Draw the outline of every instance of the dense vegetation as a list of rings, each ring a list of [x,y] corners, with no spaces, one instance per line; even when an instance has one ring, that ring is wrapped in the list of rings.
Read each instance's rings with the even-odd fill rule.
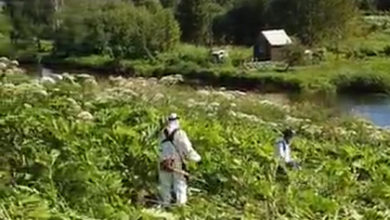
[[[46,0],[18,1],[7,0],[3,12],[9,17],[12,29],[8,34],[15,46],[18,41],[36,43],[37,51],[46,51],[42,44],[41,40],[55,41],[51,52],[68,55],[107,55],[122,58],[146,57],[150,58],[158,53],[172,49],[178,42],[180,35],[183,42],[198,44],[221,44],[231,43],[241,45],[254,45],[261,29],[285,28],[289,34],[298,37],[304,44],[313,45],[335,40],[339,40],[351,34],[351,27],[356,28],[356,20],[359,16],[358,7],[365,8],[386,8],[380,0],[375,2],[365,1],[331,0],[309,1],[263,0],[198,0],[194,1],[162,0],[133,1],[117,0],[113,1],[103,0],[96,1],[88,0]],[[181,27],[179,32],[177,24]]]
[[[162,1],[150,0],[146,1],[70,0],[57,1],[41,0],[31,1],[7,1],[0,20],[0,55],[8,56],[23,62],[40,62],[47,65],[77,68],[90,68],[100,72],[159,77],[178,73],[184,75],[186,80],[196,79],[212,85],[239,87],[247,89],[255,88],[264,91],[286,90],[290,91],[330,93],[350,90],[355,91],[388,92],[388,69],[384,64],[390,53],[389,17],[382,6],[382,1],[360,1],[334,0],[328,1],[242,0],[208,0],[186,1],[166,0]],[[295,45],[286,49],[285,60],[289,65],[274,63],[252,63],[253,51],[251,47],[257,40],[260,29],[285,28],[290,35],[294,37]],[[217,64],[210,54],[211,49],[223,49],[228,52],[228,57]],[[326,52],[323,56],[311,58],[304,56],[304,49],[324,48]]]
[[[127,39],[123,36],[115,37],[115,33],[111,36],[112,28],[105,28],[106,25],[114,26],[118,32],[141,34],[136,39],[148,36],[148,30],[174,32],[175,25],[170,23],[179,23],[182,34],[182,41],[200,44],[219,42],[223,38],[236,44],[242,44],[253,45],[261,29],[267,28],[285,28],[290,32],[298,36],[307,43],[311,44],[320,42],[320,37],[333,35],[331,31],[345,32],[345,26],[356,16],[355,5],[352,1],[343,0],[313,1],[309,3],[302,1],[292,1],[274,0],[270,1],[262,0],[241,0],[223,1],[205,0],[165,2],[161,3],[155,0],[143,1],[112,1],[102,0],[98,1],[84,0],[79,1],[69,0],[61,1],[40,0],[26,1],[6,1],[6,12],[10,16],[13,27],[13,39],[55,39],[61,43],[64,38],[70,38],[68,31],[64,33],[63,28],[72,32],[77,39],[75,43],[102,44],[112,50],[114,46],[107,45],[114,38],[125,48]],[[176,40],[178,33],[171,35],[166,35],[167,39],[160,39],[157,34],[153,41]],[[172,17],[163,18],[153,18],[154,13],[163,14],[170,10]],[[149,48],[145,43],[134,41],[128,50],[139,45],[147,48],[154,52],[154,48]],[[153,25],[153,19],[159,19],[162,23],[160,27]],[[88,51],[84,52],[102,53],[105,51]],[[163,47],[155,49],[159,52],[163,51]],[[319,11],[323,12],[324,16],[318,16]],[[142,11],[137,13],[134,7]],[[102,25],[93,25],[94,21]],[[67,50],[62,47],[56,50]],[[294,16],[293,20],[287,16]],[[57,40],[56,36],[63,36]],[[118,13],[109,13],[117,10]],[[68,26],[70,21],[73,26]],[[174,14],[176,19],[172,21]],[[147,40],[152,40],[150,36]],[[214,31],[213,26],[217,27]]]
[[[259,95],[234,91],[200,90],[174,85],[182,79],[170,76],[160,79],[128,79],[110,77],[110,81],[96,82],[93,77],[86,75],[66,75],[64,80],[56,84],[44,83],[23,75],[14,68],[1,78],[0,95],[2,102],[0,109],[0,160],[1,164],[0,195],[0,219],[156,219],[162,215],[169,219],[241,219],[389,219],[389,151],[388,147],[390,135],[388,131],[379,129],[362,120],[341,116],[334,110],[316,107],[308,103],[289,105],[283,101],[271,102]],[[147,208],[148,198],[156,194],[157,174],[156,162],[158,149],[157,135],[161,127],[160,120],[171,111],[176,111],[183,117],[182,125],[188,132],[195,147],[203,157],[203,162],[197,166],[189,166],[194,177],[190,180],[191,194],[188,206],[164,212]],[[293,156],[303,163],[303,171],[290,171],[286,177],[276,171],[277,164],[273,158],[273,143],[279,135],[279,131],[288,126],[299,132],[293,147]]]
[[[0,58],[0,219],[70,219],[261,219],[389,219],[390,191],[389,131],[381,129],[362,119],[342,115],[337,109],[305,103],[270,102],[262,95],[230,90],[197,89],[176,83],[196,83],[199,79],[212,85],[273,91],[282,89],[328,95],[342,91],[389,92],[390,20],[386,11],[390,7],[385,0],[128,0],[6,0],[4,9],[0,14],[0,54],[26,61],[56,65],[63,64],[148,77],[134,78],[110,77],[98,82],[93,76],[82,74],[64,74],[64,79],[57,83],[44,82],[26,75],[18,67],[18,62]],[[190,164],[190,200],[187,206],[162,210],[150,209],[151,198],[156,197],[158,140],[157,135],[162,127],[161,120],[173,110],[183,117],[182,124],[204,160],[198,165]],[[285,28],[297,44],[286,50],[286,62],[294,64],[294,68],[286,68],[284,64],[251,62],[253,46],[261,29]],[[293,147],[293,156],[303,163],[303,171],[289,171],[285,176],[277,171],[278,165],[273,157],[273,143],[286,126],[299,132]],[[326,47],[327,53],[317,60],[303,57],[304,49]],[[216,64],[210,56],[210,48],[225,48],[230,56]]]

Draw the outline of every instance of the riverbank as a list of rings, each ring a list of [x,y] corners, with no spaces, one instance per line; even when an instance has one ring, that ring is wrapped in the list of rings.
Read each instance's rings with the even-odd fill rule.
[[[338,59],[331,54],[325,61],[317,65],[299,66],[293,67],[286,71],[281,67],[273,66],[257,67],[253,64],[247,62],[251,56],[251,49],[243,47],[227,47],[229,58],[223,64],[214,64],[209,57],[209,50],[205,47],[198,47],[191,45],[181,44],[173,51],[157,55],[154,60],[123,60],[115,62],[108,56],[93,55],[81,57],[55,57],[49,52],[41,53],[42,59],[42,64],[59,72],[78,72],[83,71],[104,77],[110,75],[153,77],[161,77],[173,74],[181,74],[185,80],[185,84],[194,85],[211,86],[263,92],[279,92],[298,93],[308,95],[316,95],[320,94],[328,96],[336,94],[357,93],[390,93],[390,72],[389,57],[384,54],[379,54],[375,56],[366,56],[362,58],[349,59],[342,57]],[[13,48],[4,37],[0,47],[0,55],[6,56],[11,53],[13,59],[17,59],[23,64],[36,65],[36,59],[33,55],[34,51],[27,48],[18,50]],[[384,44],[377,48],[384,48]]]
[[[310,95],[304,94],[288,92],[264,93],[259,93],[256,91],[251,92],[262,96],[270,98],[270,100],[287,103],[297,103],[307,101],[322,107],[325,108],[332,108],[336,109],[343,114],[352,115],[358,115],[359,117],[363,117],[371,121],[377,126],[386,127],[390,127],[390,104],[389,106],[390,98],[386,93],[352,94],[346,93],[329,96],[319,96],[315,94]],[[87,70],[79,69],[75,70],[69,69],[66,70],[57,68],[53,69],[46,66],[40,71],[51,73],[63,73],[63,71],[75,74],[87,73],[96,76],[99,82],[108,82],[113,76],[108,77],[98,72],[92,72]],[[206,89],[211,87],[209,86],[200,85],[190,81],[184,81],[183,77],[171,76],[163,77],[159,80],[164,81],[168,79],[173,79],[176,81],[183,83],[181,89],[186,90],[189,88]],[[36,66],[26,65],[22,67],[31,75],[38,74]],[[232,88],[224,88],[215,86],[214,89],[225,91]],[[139,77],[135,78],[130,77],[129,80],[135,79],[139,79]],[[156,80],[156,78],[149,78],[152,80]]]
[[[188,84],[196,84],[211,86],[226,87],[234,89],[249,90],[254,90],[262,92],[289,92],[305,94],[322,94],[327,95],[351,93],[389,93],[390,89],[390,72],[389,59],[385,57],[380,57],[368,58],[360,60],[336,60],[325,62],[319,65],[295,67],[286,72],[271,70],[250,70],[246,69],[242,66],[237,67],[228,65],[209,64],[202,67],[198,63],[191,61],[170,64],[166,62],[152,61],[122,61],[115,64],[108,57],[91,56],[85,57],[59,59],[47,58],[43,60],[44,64],[52,68],[64,69],[64,71],[73,70],[78,68],[98,74],[117,74],[125,76],[160,77],[173,74],[178,74],[182,75]]]

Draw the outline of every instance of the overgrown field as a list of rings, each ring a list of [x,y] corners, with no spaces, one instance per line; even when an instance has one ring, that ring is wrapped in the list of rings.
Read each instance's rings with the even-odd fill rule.
[[[24,75],[7,75],[2,77],[0,87],[0,133],[0,219],[22,219],[164,219],[158,216],[164,215],[166,219],[364,219],[388,219],[390,215],[390,166],[389,132],[375,127],[363,120],[339,115],[335,110],[319,108],[309,103],[290,105],[284,102],[272,102],[259,95],[235,91],[213,90],[201,90],[175,85],[180,78],[170,77],[158,80],[112,78],[98,83],[89,75],[66,75],[64,80],[56,84],[43,84]],[[190,180],[190,200],[187,206],[163,211],[148,208],[145,197],[156,195],[158,142],[157,135],[161,128],[161,119],[172,110],[182,116],[182,126],[188,133],[196,149],[203,157],[202,164],[190,166],[191,173],[196,177]],[[295,129],[298,133],[293,149],[293,156],[303,164],[303,171],[289,171],[288,176],[277,174],[273,153],[273,143],[279,135],[279,131],[287,126]]]

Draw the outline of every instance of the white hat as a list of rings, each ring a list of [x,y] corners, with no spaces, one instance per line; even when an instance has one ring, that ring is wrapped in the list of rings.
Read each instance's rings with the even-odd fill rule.
[[[180,119],[176,113],[171,113],[168,118],[169,121],[172,121]]]

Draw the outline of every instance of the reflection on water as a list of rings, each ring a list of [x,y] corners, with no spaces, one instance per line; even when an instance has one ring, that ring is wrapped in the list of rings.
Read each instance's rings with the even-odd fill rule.
[[[107,72],[99,71],[94,71],[86,69],[79,68],[59,67],[57,66],[52,68],[47,66],[34,64],[23,64],[20,66],[26,70],[28,74],[35,76],[40,77],[46,73],[55,74],[71,73],[78,74],[82,74],[87,73],[93,75],[98,79],[103,79],[107,77]]]
[[[385,95],[377,94],[375,95],[370,95],[348,96],[343,96],[339,97],[338,104],[343,110],[351,113],[360,115],[372,121],[377,125],[384,127],[390,126],[390,97]]]
[[[287,100],[290,102],[295,102],[308,101],[316,104],[325,108],[331,107],[339,110],[344,113],[351,114],[366,118],[371,121],[375,124],[382,127],[390,127],[390,96],[383,94],[357,95],[341,95],[336,98],[314,97],[304,97],[297,95],[289,95],[280,93],[278,94],[264,94],[263,97],[271,101],[278,102],[284,104],[288,104]]]

